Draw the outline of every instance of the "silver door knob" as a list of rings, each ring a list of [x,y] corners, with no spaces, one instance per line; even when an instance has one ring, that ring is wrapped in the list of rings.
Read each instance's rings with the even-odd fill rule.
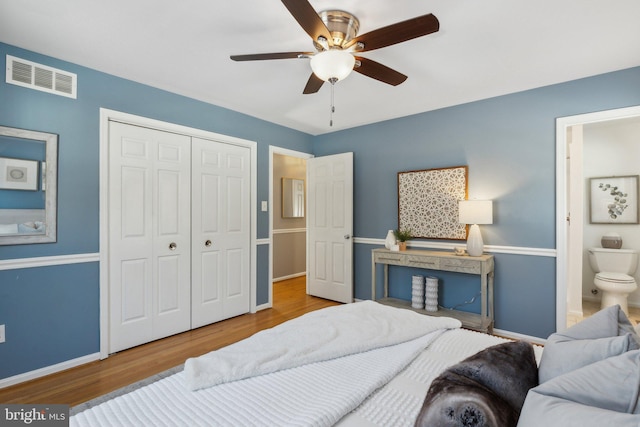
[[[345,236],[344,234],[344,239],[347,240],[349,240],[351,236],[347,234]]]
[[[173,251],[174,250],[177,248],[177,244],[174,242],[173,242],[169,244],[169,249]]]
[[[212,245],[212,241],[211,240],[207,240],[205,243],[206,248],[207,247],[210,247]]]

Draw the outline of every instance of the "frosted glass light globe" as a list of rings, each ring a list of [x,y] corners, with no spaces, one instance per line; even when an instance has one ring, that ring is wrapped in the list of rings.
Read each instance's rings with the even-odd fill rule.
[[[340,50],[333,49],[321,52],[312,57],[310,63],[313,73],[320,79],[324,81],[328,81],[331,79],[342,80],[350,74],[355,64],[355,57],[350,53]]]

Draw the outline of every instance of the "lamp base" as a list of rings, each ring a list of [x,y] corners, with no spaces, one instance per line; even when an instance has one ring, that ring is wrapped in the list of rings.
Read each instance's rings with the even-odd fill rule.
[[[467,253],[471,256],[481,256],[483,253],[483,241],[478,224],[473,224],[470,228],[468,237],[467,242]]]

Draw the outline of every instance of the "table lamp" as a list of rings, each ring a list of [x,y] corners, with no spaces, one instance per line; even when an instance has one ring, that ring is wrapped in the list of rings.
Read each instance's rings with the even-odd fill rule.
[[[481,256],[483,253],[483,239],[478,224],[493,224],[492,200],[459,200],[459,223],[471,225],[467,240],[467,251],[470,256]]]

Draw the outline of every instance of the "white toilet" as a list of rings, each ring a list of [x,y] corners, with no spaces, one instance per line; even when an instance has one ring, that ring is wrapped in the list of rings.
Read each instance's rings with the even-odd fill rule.
[[[638,251],[629,249],[589,248],[589,262],[592,268],[596,273],[594,280],[594,284],[602,293],[601,309],[602,308],[618,304],[628,316],[628,307],[627,300],[628,294],[636,290],[637,285],[633,276],[638,266]]]

